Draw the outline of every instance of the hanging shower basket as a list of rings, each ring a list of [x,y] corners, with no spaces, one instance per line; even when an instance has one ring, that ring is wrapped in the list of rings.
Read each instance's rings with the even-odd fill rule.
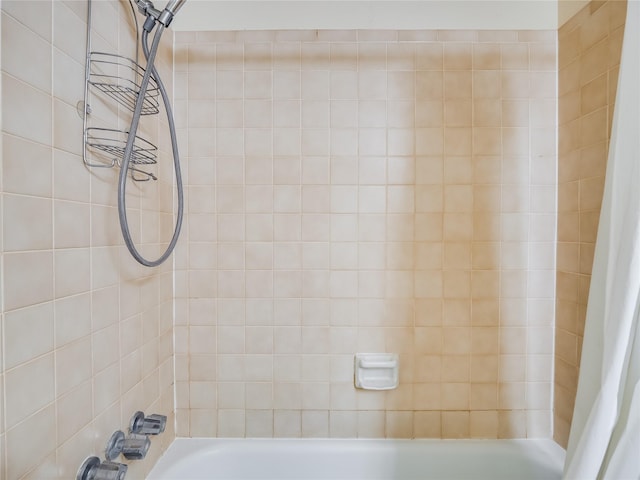
[[[92,127],[87,129],[86,146],[91,149],[99,151],[111,157],[114,162],[119,165],[123,158],[129,132],[121,130]],[[151,165],[157,163],[156,156],[157,148],[154,144],[136,135],[131,158],[131,162],[135,165]]]
[[[133,60],[127,57],[100,52],[91,52],[89,62],[90,66],[89,83],[94,87],[130,111],[134,111],[140,88],[139,84],[144,74],[145,70]],[[145,97],[141,114],[147,115],[159,113],[159,104],[158,100],[159,90],[154,79],[150,78],[149,85]]]
[[[88,166],[101,167],[112,167],[121,165],[129,133],[123,130],[90,127],[85,130],[85,150],[92,153],[93,162]],[[136,135],[131,156],[129,169],[133,180],[140,181],[157,180],[155,175],[139,168],[139,165],[152,165],[157,163],[157,146],[141,137]]]
[[[141,82],[146,70],[132,59],[124,56],[102,52],[91,51],[90,32],[91,24],[89,16],[87,27],[87,52],[85,68],[85,93],[82,105],[83,127],[83,160],[86,166],[108,168],[121,167],[129,132],[124,130],[89,125],[89,116],[91,112],[89,105],[89,95],[95,93],[116,102],[120,106],[133,114],[139,95]],[[131,178],[136,181],[158,180],[156,176],[148,171],[148,167],[157,163],[157,146],[136,134],[128,170]],[[155,80],[151,77],[143,102],[141,115],[153,115],[159,113],[159,89]]]

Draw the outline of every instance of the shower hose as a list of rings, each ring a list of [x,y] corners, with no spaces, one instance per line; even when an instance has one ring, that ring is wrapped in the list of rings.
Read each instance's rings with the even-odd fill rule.
[[[155,59],[161,37],[165,26],[159,22],[150,50],[148,46],[148,35],[154,24],[145,23],[142,35],[143,51],[147,62],[147,66],[140,85],[140,91],[137,98],[130,126],[118,180],[118,214],[121,229],[125,243],[130,253],[139,263],[148,267],[154,267],[160,265],[170,256],[176,245],[179,236],[182,223],[184,206],[183,189],[175,125],[169,97],[154,64]],[[134,145],[135,138],[149,82],[151,75],[155,79],[162,97],[167,116],[171,141],[177,191],[177,215],[173,234],[167,249],[155,260],[149,260],[143,257],[137,249],[132,239],[126,212],[126,181]]]

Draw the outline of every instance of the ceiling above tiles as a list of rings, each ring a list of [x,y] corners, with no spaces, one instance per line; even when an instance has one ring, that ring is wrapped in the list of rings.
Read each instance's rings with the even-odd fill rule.
[[[511,29],[555,29],[588,2],[581,0],[562,0],[559,9],[557,0],[390,0],[386,1],[346,0],[326,0],[253,1],[237,0],[228,1],[208,0],[188,0],[172,25],[175,30],[182,31],[329,29],[488,29],[492,30]]]

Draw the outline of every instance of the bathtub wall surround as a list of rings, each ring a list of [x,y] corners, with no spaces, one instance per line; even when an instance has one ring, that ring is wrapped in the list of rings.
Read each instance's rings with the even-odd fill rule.
[[[173,438],[173,272],[170,265],[152,271],[135,265],[121,243],[116,210],[116,169],[85,169],[82,163],[82,121],[75,107],[84,94],[86,2],[1,1],[2,54],[2,292],[0,374],[0,476],[4,479],[73,478],[83,459],[92,454],[101,456],[113,429],[126,428],[132,411],[142,409],[169,415],[167,433],[155,440],[147,459],[129,466],[129,478],[142,478]],[[128,203],[137,241],[151,246],[170,235],[172,201],[170,161],[168,171],[160,174],[161,181],[132,186]],[[93,1],[93,43],[96,50],[135,56],[135,45],[128,1]],[[127,114],[109,108],[95,97],[91,103],[94,119],[116,122],[119,128],[126,128]],[[171,72],[173,39],[167,33],[158,63],[164,71]],[[160,156],[168,158],[168,144],[157,130],[167,126],[151,122],[144,131],[161,146]]]
[[[566,448],[576,392],[583,334],[594,249],[603,190],[613,109],[615,100],[627,2],[621,1],[591,2],[561,28],[558,35],[559,75],[559,88],[558,223],[555,362],[554,438]]]
[[[556,31],[257,31],[253,32],[177,32],[175,48],[176,109],[188,160],[186,233],[176,255],[176,360],[177,432],[178,436],[265,437],[398,437],[491,438],[551,436],[556,216]],[[399,388],[382,392],[355,390],[353,380],[354,352],[398,352],[401,366]]]
[[[554,306],[557,310],[554,438],[564,445],[573,407],[584,312],[624,19],[624,2],[593,2],[560,30],[556,72],[556,32],[502,31],[369,31],[185,32],[175,35],[176,108],[187,167],[189,210],[175,265],[149,271],[133,265],[118,235],[114,173],[81,168],[81,123],[75,108],[83,93],[85,2],[1,1],[2,58],[2,110],[0,378],[0,477],[10,479],[73,476],[81,460],[91,453],[100,454],[114,426],[125,428],[131,411],[140,408],[169,415],[167,432],[148,459],[129,470],[142,476],[174,436],[174,409],[179,436],[513,437],[550,436]],[[172,201],[169,169],[158,183],[141,185],[128,201],[141,242],[152,244],[170,235]],[[353,385],[353,353],[357,351],[400,351],[400,388],[386,392],[356,391]],[[128,4],[112,0],[95,2],[95,49],[134,55]],[[558,255],[555,261],[556,215],[556,73],[559,79]],[[161,69],[169,71],[174,58],[169,34],[161,48]],[[166,159],[170,147],[155,124],[148,127]],[[115,112],[95,102],[96,115],[113,120]],[[173,373],[174,300],[176,368]]]

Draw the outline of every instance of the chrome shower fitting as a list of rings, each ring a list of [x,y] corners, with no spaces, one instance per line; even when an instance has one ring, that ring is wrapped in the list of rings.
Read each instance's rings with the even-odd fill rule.
[[[165,8],[160,16],[159,21],[166,26],[170,24],[173,18],[185,2],[187,0],[169,0]]]
[[[127,470],[127,465],[108,461],[103,462],[102,463],[98,457],[93,456],[87,458],[83,463],[79,469],[76,476],[76,480],[124,480]]]
[[[131,433],[135,434],[150,435],[157,435],[164,432],[166,425],[167,417],[163,415],[153,414],[146,417],[144,413],[138,410],[131,418],[129,428]]]
[[[142,14],[152,18],[155,21],[157,21],[166,27],[168,27],[179,10],[185,2],[187,0],[169,0],[163,10],[161,11],[155,8],[154,4],[149,0],[135,0],[139,10]]]
[[[144,459],[149,449],[151,442],[147,435],[130,434],[127,438],[122,431],[118,430],[112,435],[107,444],[105,451],[105,458],[109,461],[113,461],[121,454],[129,460],[139,460]]]

